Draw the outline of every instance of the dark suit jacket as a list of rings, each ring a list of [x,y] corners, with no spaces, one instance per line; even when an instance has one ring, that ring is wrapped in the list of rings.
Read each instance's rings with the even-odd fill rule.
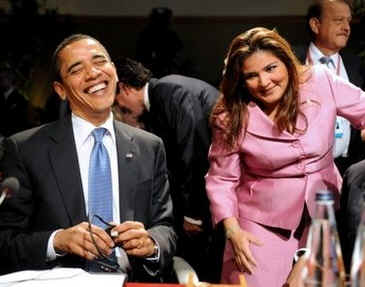
[[[62,120],[17,134],[5,141],[5,155],[0,168],[4,171],[6,176],[14,176],[18,178],[21,185],[19,194],[6,201],[0,210],[0,258],[1,270],[6,272],[27,269],[38,269],[49,268],[56,264],[60,264],[64,266],[83,266],[85,262],[82,258],[69,255],[59,258],[54,262],[45,262],[48,239],[52,232],[60,228],[67,228],[87,220],[86,215],[80,173],[72,128],[71,117],[69,116]],[[152,134],[130,127],[122,123],[114,122],[117,143],[120,198],[120,221],[132,220],[143,222],[146,228],[161,247],[160,267],[162,271],[170,266],[172,257],[175,251],[175,234],[172,228],[172,204],[170,196],[166,169],[164,148],[161,140]],[[134,280],[144,278],[145,272],[141,263],[146,261],[132,259]],[[133,158],[126,158],[127,153],[133,153]]]
[[[206,194],[204,177],[208,169],[208,151],[211,141],[211,136],[209,126],[209,115],[219,95],[219,91],[212,86],[200,80],[178,75],[171,75],[158,79],[151,79],[148,90],[150,105],[150,112],[143,117],[146,128],[163,139],[166,149],[168,170],[170,175],[171,191],[173,198],[176,221],[182,220],[183,215],[198,219],[202,219],[207,228],[210,227],[210,216],[208,200]]]
[[[352,127],[351,128],[351,132],[350,141],[347,158],[338,158],[334,160],[340,172],[342,176],[345,171],[350,165],[359,161],[365,158],[365,143],[361,139],[360,131]],[[345,51],[341,51],[340,54],[342,58],[345,68],[349,78],[350,82],[359,87],[364,89],[365,72],[365,68],[360,58],[353,54]],[[305,63],[307,52],[308,47],[301,46],[299,47],[294,47],[294,50],[299,60],[303,63]]]
[[[359,162],[350,166],[346,171],[343,178],[343,182],[341,200],[343,211],[341,215],[340,225],[342,233],[342,246],[344,253],[344,259],[346,267],[350,270],[351,262],[351,258],[354,246],[357,231],[361,218],[362,208],[364,200],[363,198],[365,189],[365,159]]]

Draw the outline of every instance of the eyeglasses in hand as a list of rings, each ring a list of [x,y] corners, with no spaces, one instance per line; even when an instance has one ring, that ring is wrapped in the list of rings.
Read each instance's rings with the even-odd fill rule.
[[[104,255],[99,246],[98,246],[93,233],[92,230],[91,222],[95,222],[94,221],[96,218],[108,227],[104,230],[109,234],[110,237],[110,232],[113,227],[115,227],[115,226],[105,221],[103,218],[96,214],[94,214],[90,221],[90,216],[88,219],[88,230],[93,243],[98,253],[98,258],[96,258],[93,262],[97,263],[100,267],[101,271],[107,272],[111,272],[124,273],[117,261],[113,260],[109,257],[105,255]],[[116,258],[115,256],[112,257]]]

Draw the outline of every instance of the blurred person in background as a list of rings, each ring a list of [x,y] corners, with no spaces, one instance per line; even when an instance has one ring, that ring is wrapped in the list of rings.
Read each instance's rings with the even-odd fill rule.
[[[220,260],[222,253],[222,233],[212,229],[211,216],[205,189],[204,176],[208,168],[208,162],[207,158],[209,146],[211,142],[211,134],[209,126],[209,119],[210,113],[219,96],[219,91],[208,83],[194,78],[178,75],[169,75],[158,79],[153,77],[151,71],[138,62],[128,58],[120,58],[115,63],[119,80],[116,104],[124,116],[124,120],[130,124],[142,127],[162,138],[166,148],[168,170],[175,215],[175,227],[179,237],[177,253],[189,262],[197,272],[200,280],[211,282],[218,282],[220,272]]]

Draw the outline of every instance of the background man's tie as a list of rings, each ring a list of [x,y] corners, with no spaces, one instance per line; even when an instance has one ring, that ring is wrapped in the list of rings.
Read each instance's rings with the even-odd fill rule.
[[[324,56],[319,59],[319,60],[321,64],[325,64],[328,68],[333,68],[334,66],[333,60],[329,57]],[[329,65],[332,64],[332,66]]]

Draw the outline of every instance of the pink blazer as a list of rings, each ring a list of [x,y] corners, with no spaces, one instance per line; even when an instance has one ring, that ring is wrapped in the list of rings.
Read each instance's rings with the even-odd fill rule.
[[[341,186],[342,180],[333,161],[332,150],[334,142],[334,128],[336,114],[345,117],[357,128],[365,128],[365,95],[362,90],[338,77],[321,65],[312,66],[312,74],[309,80],[300,86],[299,98],[301,111],[305,114],[308,123],[307,130],[303,133],[290,134],[286,132],[280,133],[274,124],[260,109],[254,102],[248,105],[249,117],[246,136],[240,139],[236,149],[228,151],[223,149],[220,143],[221,133],[219,129],[213,130],[213,139],[209,154],[210,168],[206,176],[206,187],[214,223],[229,217],[245,218],[265,225],[287,229],[295,229],[299,224],[305,201],[312,216],[314,211],[314,197],[316,192],[323,188],[329,188],[338,194]],[[297,127],[302,130],[306,127],[304,117],[300,116],[297,123]]]

